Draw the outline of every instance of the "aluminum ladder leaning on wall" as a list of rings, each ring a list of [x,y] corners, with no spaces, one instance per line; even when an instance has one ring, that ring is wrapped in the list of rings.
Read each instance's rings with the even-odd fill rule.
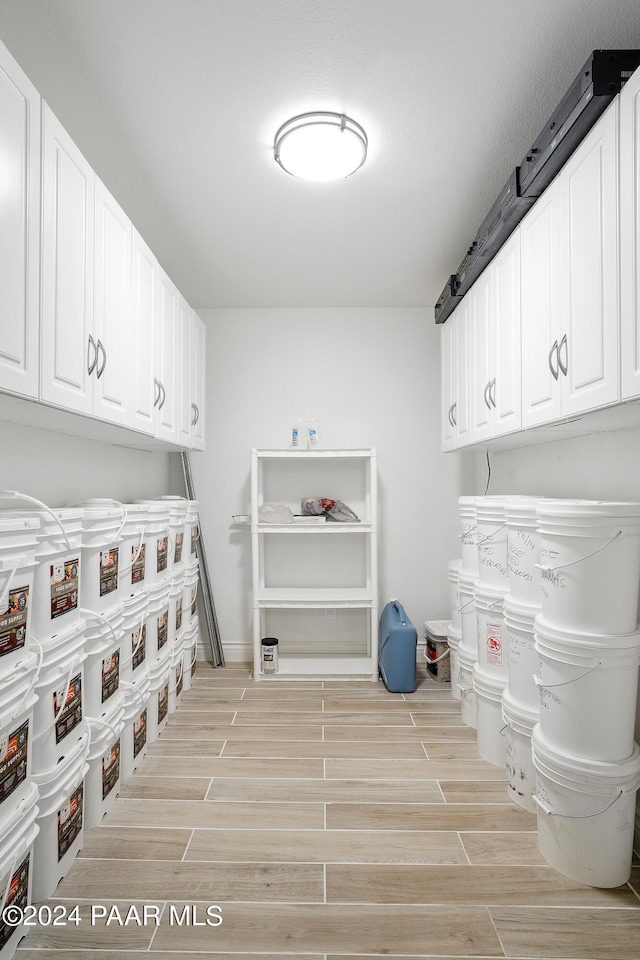
[[[197,542],[197,553],[199,561],[199,571],[203,605],[213,660],[213,666],[218,667],[224,667],[225,663],[217,618],[207,563],[204,543],[200,530]],[[186,494],[189,500],[197,500],[194,489],[189,453],[185,452],[180,452]]]

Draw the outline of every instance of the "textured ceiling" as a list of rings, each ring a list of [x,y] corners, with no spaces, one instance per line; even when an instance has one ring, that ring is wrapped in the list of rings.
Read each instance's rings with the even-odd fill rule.
[[[454,272],[485,214],[589,54],[597,47],[640,47],[640,0],[0,0],[0,37],[29,76],[194,307],[309,306],[433,306],[449,273]],[[272,137],[281,123],[297,113],[318,109],[345,112],[365,127],[371,144],[367,164],[352,178],[332,184],[307,184],[285,175],[272,159]]]

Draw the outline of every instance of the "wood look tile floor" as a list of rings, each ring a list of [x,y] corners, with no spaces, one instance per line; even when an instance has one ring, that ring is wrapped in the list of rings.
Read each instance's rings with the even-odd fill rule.
[[[389,694],[380,682],[254,682],[249,667],[232,666],[217,670],[199,663],[196,681],[133,776],[124,782],[113,807],[98,827],[86,832],[83,849],[48,904],[81,905],[81,924],[37,927],[20,943],[16,960],[189,960],[206,957],[224,960],[246,956],[268,960],[353,960],[357,958],[534,958],[552,960],[640,960],[640,866],[635,866],[629,884],[611,891],[573,883],[546,864],[537,850],[536,817],[513,804],[507,796],[504,772],[478,757],[474,731],[464,725],[449,686],[422,675],[414,695]],[[112,910],[110,924],[94,916],[96,905]]]

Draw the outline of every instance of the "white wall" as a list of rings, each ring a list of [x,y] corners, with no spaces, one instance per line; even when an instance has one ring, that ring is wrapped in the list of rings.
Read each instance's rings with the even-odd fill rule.
[[[174,492],[183,495],[182,486],[172,490],[170,478],[170,455],[165,453],[151,453],[126,449],[95,441],[81,439],[45,430],[0,421],[0,490],[16,490],[41,500],[52,506],[62,506],[70,502],[91,497],[112,497],[125,502],[144,497],[151,497]],[[0,500],[0,509],[11,505]]]
[[[448,618],[447,560],[459,556],[457,496],[473,492],[473,454],[446,456],[440,453],[440,411],[439,333],[430,311],[417,309],[285,309],[199,310],[207,325],[207,451],[191,455],[196,494],[200,500],[203,535],[226,661],[247,660],[251,655],[251,574],[249,530],[231,526],[232,514],[250,513],[250,448],[288,448],[292,420],[313,416],[318,421],[323,447],[378,447],[380,548],[379,561],[381,607],[390,597],[400,598],[422,637],[424,619]]]

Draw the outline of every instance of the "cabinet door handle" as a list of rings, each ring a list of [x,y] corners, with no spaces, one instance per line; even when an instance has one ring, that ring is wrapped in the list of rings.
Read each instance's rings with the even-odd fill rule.
[[[453,428],[454,425],[452,417],[453,404],[449,406],[448,413],[448,420],[451,427]]]
[[[457,407],[457,401],[452,404],[451,410],[451,414],[452,426],[455,427],[457,426],[457,421],[455,415],[455,411]]]
[[[552,362],[552,358],[555,351],[557,363],[559,362],[558,351],[558,343],[557,338],[553,344],[549,353],[548,358],[548,363],[551,373],[557,382],[558,376],[558,366],[554,367]]]
[[[91,376],[96,366],[98,356],[95,341],[90,333],[88,337],[87,360],[87,372],[89,376]],[[91,363],[90,356],[90,348],[93,347],[93,360]]]
[[[159,381],[154,376],[154,398],[153,407],[155,408],[158,404],[160,397]]]
[[[166,400],[166,392],[162,382],[159,382],[159,386],[160,392],[161,397],[158,409],[161,410],[163,407]]]
[[[489,392],[491,385],[491,381],[488,381],[484,389],[484,401],[486,405],[490,410],[491,404],[489,397]]]
[[[100,350],[102,351],[103,355],[103,361],[101,365],[97,370],[96,376],[99,380],[104,372],[106,366],[107,360],[107,356],[105,348],[100,339],[97,340],[96,358]]]
[[[496,381],[495,377],[489,384],[489,396],[491,403],[494,409],[496,406],[495,395]]]
[[[193,418],[191,422],[191,426],[195,426],[198,422],[200,417],[200,412],[198,407],[196,403],[192,401],[191,405],[193,412]]]
[[[568,345],[567,334],[565,333],[562,338],[558,347],[557,354],[557,359],[559,368],[565,377],[567,376],[568,370]],[[563,364],[560,353],[564,345],[565,353],[565,363]]]

